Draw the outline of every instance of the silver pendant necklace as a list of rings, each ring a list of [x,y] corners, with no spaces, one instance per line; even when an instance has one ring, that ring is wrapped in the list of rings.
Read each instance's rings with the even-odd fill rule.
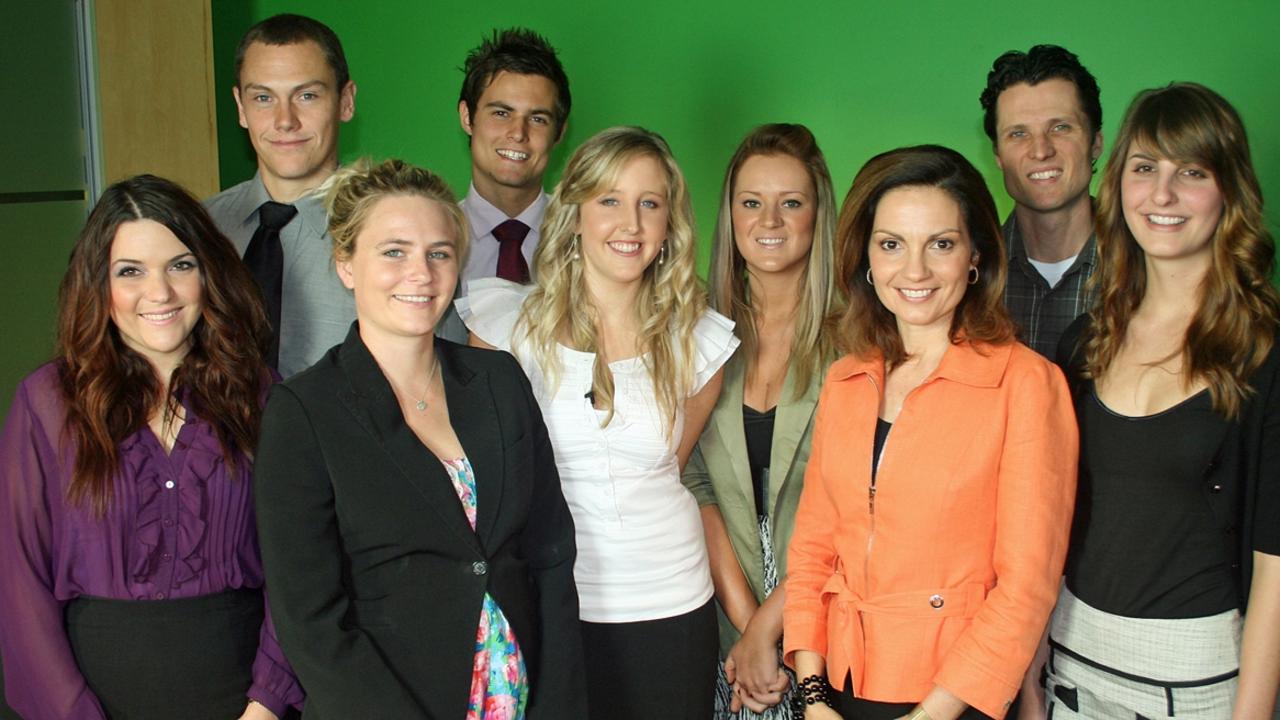
[[[422,398],[418,399],[415,404],[415,409],[420,412],[425,412],[428,407],[426,400],[426,396],[429,391],[430,386],[433,379],[439,366],[439,362],[437,359],[433,364],[432,370],[427,381]]]

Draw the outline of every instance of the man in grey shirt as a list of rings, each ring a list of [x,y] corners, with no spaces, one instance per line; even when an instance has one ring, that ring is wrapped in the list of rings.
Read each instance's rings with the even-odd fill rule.
[[[339,126],[354,115],[355,90],[339,40],[329,27],[304,16],[283,14],[262,21],[248,31],[237,48],[235,97],[241,126],[247,130],[256,153],[258,169],[254,177],[207,200],[205,205],[221,230],[232,240],[261,284],[276,333],[277,346],[272,348],[272,363],[285,378],[310,366],[334,345],[342,342],[355,316],[354,298],[337,277],[322,196],[314,191],[337,169]]]

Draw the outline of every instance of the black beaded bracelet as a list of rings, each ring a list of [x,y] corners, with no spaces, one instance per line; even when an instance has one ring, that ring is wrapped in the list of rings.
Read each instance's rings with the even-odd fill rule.
[[[831,706],[834,692],[825,676],[815,674],[804,678],[798,681],[792,697],[792,711],[798,717],[802,719],[807,707],[820,703]]]

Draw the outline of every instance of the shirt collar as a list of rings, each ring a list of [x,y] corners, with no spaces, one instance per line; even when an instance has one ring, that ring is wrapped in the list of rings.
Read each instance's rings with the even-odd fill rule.
[[[323,235],[327,230],[327,211],[324,204],[324,193],[321,189],[323,185],[304,194],[291,204],[298,210],[297,220],[302,223],[301,228]],[[257,211],[262,204],[272,200],[261,178],[260,172],[256,172],[235,204],[235,217],[241,217],[243,225],[256,227],[258,223]]]
[[[974,343],[962,340],[949,346],[938,366],[922,384],[926,383],[935,378],[945,379],[975,387],[997,387],[1000,383],[1012,352],[1013,342],[996,345],[985,343]],[[847,354],[833,364],[829,376],[831,381],[845,381],[860,375],[867,375],[879,386],[883,387],[885,371],[882,355],[876,352],[866,358]]]
[[[1005,240],[1007,257],[1010,263],[1019,262],[1029,264],[1017,219],[1016,209],[1010,212],[1002,228],[1002,234]],[[1087,266],[1092,269],[1096,259],[1096,232],[1091,232],[1090,236],[1076,257],[1075,262],[1068,268],[1067,273],[1078,267]],[[1096,213],[1096,201],[1090,200]]]
[[[495,227],[509,219],[506,214],[480,195],[472,182],[464,201],[467,216],[471,218],[473,234],[478,237],[490,234]],[[549,198],[545,191],[540,191],[534,201],[518,215],[514,218],[530,227],[533,232],[538,232]]]

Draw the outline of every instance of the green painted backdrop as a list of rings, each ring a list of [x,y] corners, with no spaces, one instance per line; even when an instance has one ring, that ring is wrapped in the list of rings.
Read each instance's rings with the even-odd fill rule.
[[[356,118],[342,130],[341,158],[399,156],[441,172],[459,193],[465,193],[470,173],[465,136],[459,128],[456,111],[463,57],[491,28],[524,25],[542,32],[559,50],[572,84],[574,103],[567,136],[551,161],[549,189],[573,147],[598,130],[615,124],[640,124],[665,135],[690,180],[706,258],[724,166],[740,138],[756,124],[773,121],[804,122],[814,131],[826,153],[840,199],[863,162],[874,154],[901,145],[936,142],[961,150],[985,173],[1003,213],[1011,207],[983,130],[978,99],[992,60],[1005,50],[1050,41],[1074,50],[1100,81],[1108,142],[1135,91],[1177,80],[1195,80],[1216,89],[1236,105],[1245,118],[1266,195],[1272,231],[1280,228],[1280,3],[1269,0],[1215,2],[1082,0],[1066,3],[934,0],[912,2],[704,0],[648,0],[644,2],[487,2],[306,0],[213,0],[217,65],[222,183],[229,186],[253,174],[253,156],[231,103],[232,57],[237,38],[252,22],[285,11],[307,13],[329,24],[342,37],[358,92]]]

